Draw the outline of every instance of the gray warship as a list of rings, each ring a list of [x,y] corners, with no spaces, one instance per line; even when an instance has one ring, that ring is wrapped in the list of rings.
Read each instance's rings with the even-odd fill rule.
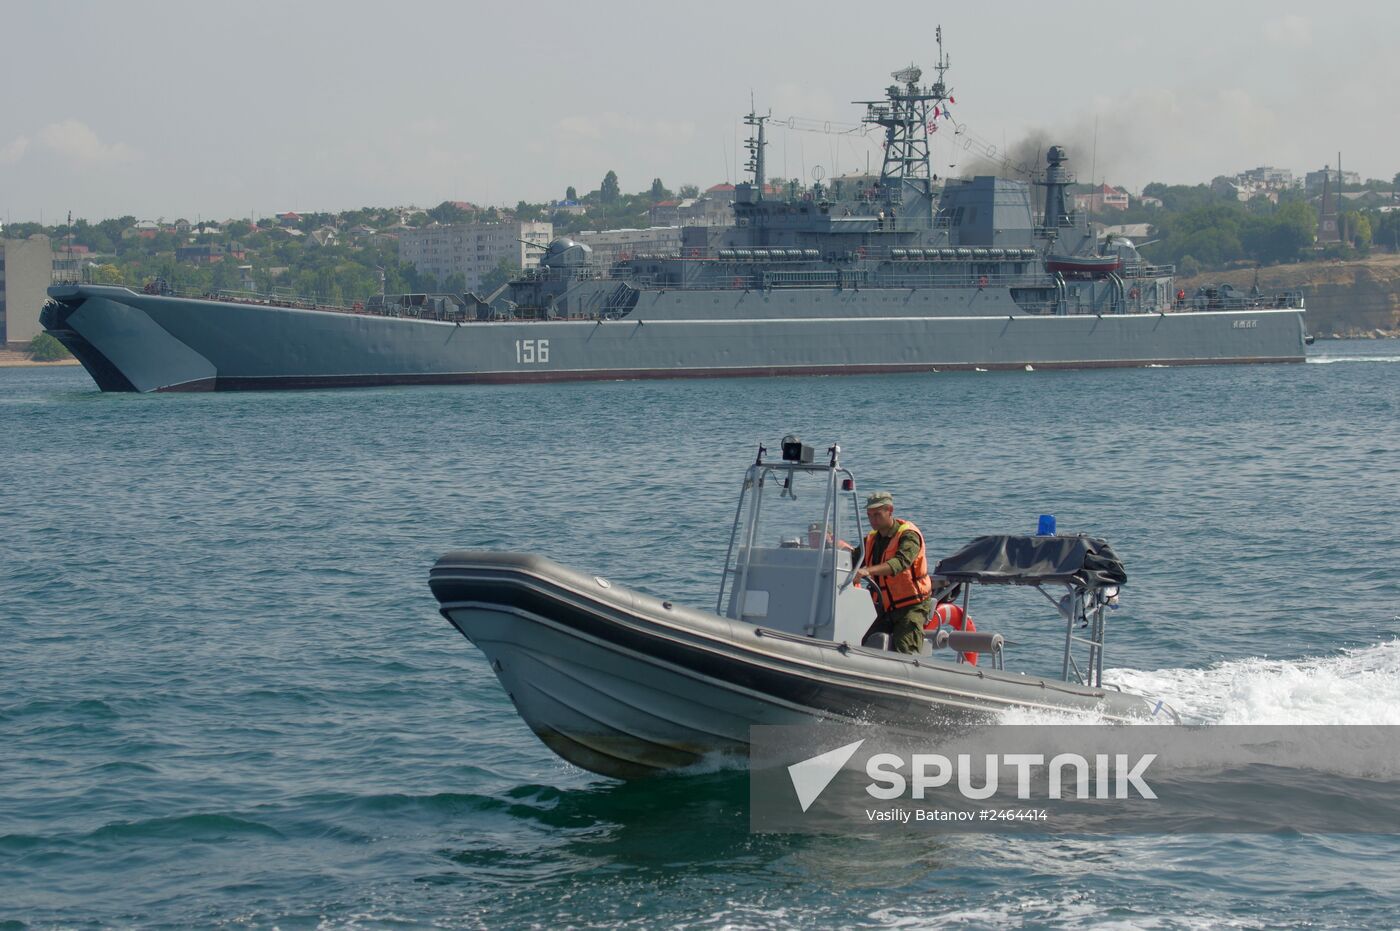
[[[881,100],[864,101],[863,123],[883,130],[884,155],[879,178],[866,185],[815,182],[773,196],[764,188],[767,117],[749,113],[748,182],[736,185],[732,226],[682,228],[680,251],[596,263],[588,246],[562,237],[550,243],[534,266],[493,293],[377,299],[349,308],[249,296],[177,294],[158,284],[142,291],[77,283],[53,286],[41,317],[44,326],[78,358],[104,392],[311,388],[372,385],[921,372],[956,369],[1060,368],[1303,361],[1305,340],[1301,294],[1264,295],[1207,288],[1189,296],[1175,286],[1172,267],[1148,263],[1129,239],[1097,238],[1087,215],[1071,207],[1069,156],[1056,145],[1027,180],[987,176],[940,179],[930,169],[930,130],[951,95],[940,34],[935,78],[928,84],[917,66],[896,71]]]

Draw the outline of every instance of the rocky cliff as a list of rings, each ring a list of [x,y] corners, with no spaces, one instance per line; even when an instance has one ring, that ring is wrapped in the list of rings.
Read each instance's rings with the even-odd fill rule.
[[[1305,294],[1307,330],[1315,335],[1364,337],[1383,336],[1400,337],[1400,255],[1384,255],[1350,262],[1315,262],[1262,268],[1258,270],[1259,286],[1266,292],[1300,290]],[[1178,283],[1190,293],[1200,284],[1227,284],[1247,291],[1255,281],[1255,269],[1242,269],[1203,275],[1197,278],[1179,278]]]

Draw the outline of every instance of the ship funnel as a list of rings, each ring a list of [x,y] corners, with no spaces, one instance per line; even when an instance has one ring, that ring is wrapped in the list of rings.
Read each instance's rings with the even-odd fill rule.
[[[1066,190],[1073,179],[1067,167],[1069,157],[1065,149],[1056,145],[1050,147],[1046,154],[1046,169],[1043,183],[1046,188],[1045,207],[1043,222],[1045,226],[1053,228],[1069,224],[1069,211],[1067,205]]]

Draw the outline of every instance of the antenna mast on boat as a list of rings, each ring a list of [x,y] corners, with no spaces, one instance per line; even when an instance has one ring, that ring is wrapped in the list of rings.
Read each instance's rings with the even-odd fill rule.
[[[931,85],[920,85],[923,70],[912,64],[891,74],[896,82],[886,89],[886,99],[878,101],[854,101],[867,107],[862,123],[881,126],[885,129],[884,154],[879,184],[883,197],[893,204],[901,203],[908,188],[924,201],[923,208],[931,215],[934,177],[930,169],[930,130],[949,98],[945,78],[950,62],[943,49],[941,26],[936,29],[938,56],[936,66],[937,78]]]
[[[767,144],[765,132],[765,124],[771,117],[771,110],[768,115],[758,116],[751,97],[751,109],[749,114],[745,116],[744,123],[753,128],[744,146],[750,154],[745,167],[752,175],[755,192],[755,199],[763,199],[765,180],[765,149]]]

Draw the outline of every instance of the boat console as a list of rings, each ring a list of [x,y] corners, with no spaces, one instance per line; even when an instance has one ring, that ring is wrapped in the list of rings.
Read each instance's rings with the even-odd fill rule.
[[[753,464],[746,468],[714,612],[766,631],[880,651],[889,650],[886,636],[864,637],[877,613],[868,592],[852,583],[855,553],[866,533],[854,475],[840,463],[841,446],[831,445],[821,455],[791,434],[781,442],[779,459],[771,459],[768,448],[760,444]],[[972,591],[983,585],[1013,585],[1036,589],[1054,605],[1065,624],[1061,679],[1101,688],[1107,608],[1116,607],[1119,587],[1127,579],[1121,563],[1106,541],[1083,535],[1056,535],[1051,517],[1038,535],[981,536],[934,566],[935,593],[951,603],[962,601],[957,616],[970,619]],[[986,655],[992,668],[1002,670],[1008,641],[1001,633],[976,630],[970,623],[966,629],[937,628],[926,636],[922,655],[949,655],[959,664]]]

